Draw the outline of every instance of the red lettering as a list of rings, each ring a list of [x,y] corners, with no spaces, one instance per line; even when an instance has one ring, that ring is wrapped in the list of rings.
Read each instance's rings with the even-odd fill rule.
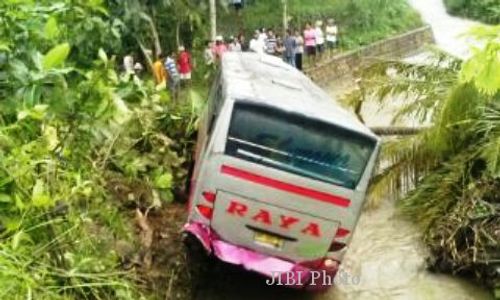
[[[230,214],[237,215],[241,217],[244,217],[248,210],[248,207],[245,205],[235,201],[231,201],[231,202],[227,210],[228,213]]]
[[[321,236],[319,227],[317,224],[313,223],[309,223],[309,225],[305,228],[302,231],[303,234],[307,234],[312,236],[319,237]]]
[[[299,222],[299,219],[293,217],[289,217],[281,215],[280,218],[281,218],[281,222],[280,227],[285,229],[289,229],[291,225],[296,223]]]
[[[268,211],[263,210],[261,209],[259,213],[252,218],[254,221],[263,223],[267,225],[271,225],[271,217]]]

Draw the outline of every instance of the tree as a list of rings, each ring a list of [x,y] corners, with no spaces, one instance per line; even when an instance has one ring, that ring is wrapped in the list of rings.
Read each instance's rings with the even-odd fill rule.
[[[216,27],[217,29],[216,18],[216,0],[209,0],[210,2],[210,36],[212,41],[215,41],[217,32]]]
[[[369,96],[375,94],[382,105],[402,95],[409,99],[396,116],[395,120],[406,117],[422,121],[427,120],[431,124],[416,135],[387,141],[383,146],[381,160],[387,165],[374,179],[371,189],[372,196],[394,194],[401,196],[400,206],[402,212],[420,226],[424,234],[424,239],[431,250],[433,268],[454,273],[471,273],[490,285],[500,284],[495,276],[495,263],[499,258],[500,243],[494,236],[500,231],[500,193],[500,94],[500,84],[498,70],[500,55],[500,28],[476,28],[474,35],[485,42],[483,49],[475,49],[473,57],[463,63],[444,54],[439,54],[433,63],[415,65],[398,61],[382,62],[372,67],[363,75],[362,88],[351,94],[348,101],[356,108]]]

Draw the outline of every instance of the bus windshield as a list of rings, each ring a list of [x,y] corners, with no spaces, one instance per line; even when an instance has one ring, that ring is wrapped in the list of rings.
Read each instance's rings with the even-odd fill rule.
[[[225,154],[255,163],[264,165],[309,178],[342,186],[351,189],[355,189],[376,146],[376,141],[370,137],[330,124],[270,107],[237,102],[234,108],[227,140]]]

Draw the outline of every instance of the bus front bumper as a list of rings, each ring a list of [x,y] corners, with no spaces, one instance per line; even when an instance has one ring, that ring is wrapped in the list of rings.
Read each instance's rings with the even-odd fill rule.
[[[227,263],[240,266],[246,270],[258,273],[269,278],[266,282],[272,285],[277,285],[286,286],[292,288],[305,288],[312,291],[323,291],[327,289],[332,285],[332,281],[339,267],[327,269],[314,269],[306,267],[300,264],[269,256],[244,248],[222,241],[210,227],[200,223],[189,223],[184,226],[184,231],[194,235],[201,243],[209,255],[213,254],[220,260]]]

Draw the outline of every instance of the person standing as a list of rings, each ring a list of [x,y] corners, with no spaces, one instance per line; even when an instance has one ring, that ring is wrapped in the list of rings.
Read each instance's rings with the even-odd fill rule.
[[[207,40],[206,45],[204,52],[204,56],[205,64],[208,66],[212,66],[214,63],[215,59],[214,54],[213,43],[212,41],[208,41]]]
[[[178,56],[177,63],[179,71],[181,83],[188,85],[189,85],[191,79],[192,65],[191,56],[184,46],[180,46],[178,50],[179,50],[179,54]]]
[[[171,92],[172,98],[177,101],[179,93],[179,88],[180,76],[177,68],[176,59],[176,55],[175,51],[172,51],[170,55],[165,59],[164,65],[168,75],[168,86]]]
[[[249,50],[256,53],[260,54],[264,53],[265,49],[265,44],[260,37],[260,32],[258,31],[256,31],[253,38],[250,41],[249,46]]]
[[[237,13],[241,12],[240,11],[243,7],[243,0],[232,0],[232,3]]]
[[[216,60],[219,61],[221,60],[223,54],[227,51],[227,47],[222,36],[217,36],[216,38],[216,42],[214,50]]]
[[[329,19],[326,28],[326,36],[327,46],[329,51],[330,57],[332,54],[336,47],[337,49],[338,35],[338,28],[336,24],[334,19]]]
[[[128,74],[134,74],[134,58],[132,54],[127,54],[123,59],[123,68],[125,73]]]
[[[266,44],[265,45],[266,49],[266,53],[270,55],[274,55],[276,54],[277,46],[277,39],[273,31],[271,30],[269,30],[267,36]]]
[[[238,40],[241,46],[241,50],[245,52],[246,51],[248,51],[248,44],[247,46],[245,35],[242,33],[241,32],[238,36]]]
[[[266,33],[266,32],[265,28],[260,28],[259,31],[259,39],[265,44],[268,37]]]
[[[165,68],[163,62],[165,58],[163,54],[161,53],[160,53],[157,60],[153,63],[153,75],[157,86],[158,85],[163,85],[163,87],[166,87],[167,77],[167,73]]]
[[[277,36],[276,39],[276,44],[275,53],[274,55],[282,58],[283,59],[284,59],[285,51],[284,41],[282,40],[280,36]]]
[[[295,57],[297,44],[294,36],[292,35],[290,30],[288,29],[286,33],[286,36],[284,40],[284,49],[285,47],[284,56],[284,61],[291,65],[295,67]]]
[[[316,23],[315,32],[316,36],[316,40],[317,54],[319,59],[321,59],[323,55],[323,53],[325,49],[325,39],[323,29],[322,30],[323,22],[319,20]]]
[[[304,40],[302,36],[298,30],[295,33],[296,48],[295,55],[295,66],[297,69],[302,71],[302,65],[304,49]]]
[[[240,43],[238,38],[234,36],[230,44],[229,45],[229,51],[236,52],[240,52],[242,51],[242,47]]]
[[[314,28],[312,28],[311,23],[308,22],[304,31],[304,39],[305,51],[307,56],[307,60],[310,65],[316,63],[316,32]]]
[[[134,65],[134,73],[138,78],[141,75],[144,69],[143,65],[139,62],[136,62]]]

